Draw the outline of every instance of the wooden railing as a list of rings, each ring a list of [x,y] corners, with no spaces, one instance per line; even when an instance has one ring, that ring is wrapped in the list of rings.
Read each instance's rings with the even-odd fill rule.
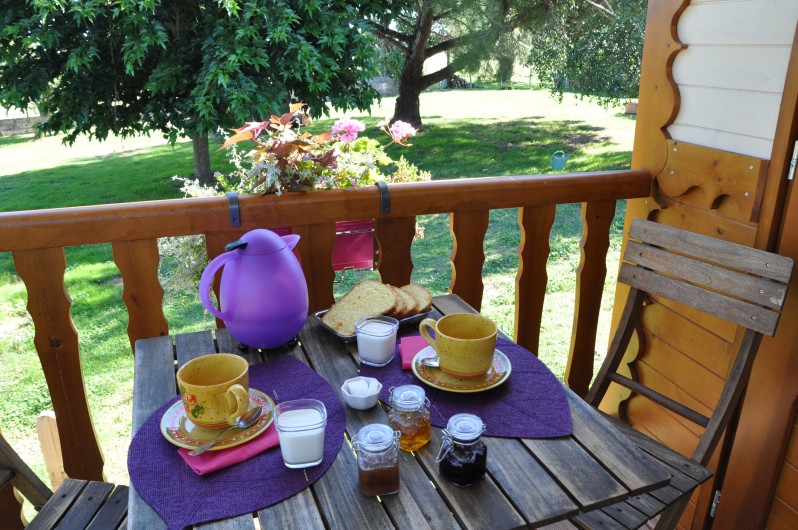
[[[34,342],[44,371],[56,415],[66,473],[73,478],[100,479],[104,463],[88,410],[82,375],[79,337],[70,316],[70,299],[65,287],[66,247],[109,242],[124,284],[123,299],[129,313],[129,341],[166,334],[170,331],[162,310],[163,292],[158,279],[159,256],[157,238],[205,233],[208,253],[211,258],[223,251],[223,245],[255,227],[290,226],[301,238],[297,248],[308,283],[311,313],[332,304],[334,275],[331,263],[336,221],[373,218],[379,249],[378,269],[384,282],[400,286],[409,282],[413,265],[410,252],[417,214],[449,213],[453,238],[451,291],[477,309],[481,307],[483,290],[482,271],[484,260],[483,244],[490,209],[519,207],[521,237],[516,285],[514,338],[518,343],[536,352],[547,280],[546,266],[549,250],[549,236],[557,204],[583,203],[582,255],[577,275],[574,325],[566,375],[567,384],[583,395],[592,375],[596,329],[605,275],[609,228],[617,200],[649,196],[651,178],[647,171],[623,171],[483,178],[389,185],[390,212],[382,215],[378,188],[240,197],[241,227],[232,228],[227,197],[184,199],[5,213],[0,214],[0,251],[12,251],[17,272],[27,287],[28,306],[35,328]]]

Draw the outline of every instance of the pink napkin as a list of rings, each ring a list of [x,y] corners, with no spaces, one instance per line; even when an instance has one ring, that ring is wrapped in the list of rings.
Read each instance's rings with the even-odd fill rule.
[[[215,451],[209,450],[199,455],[193,456],[189,455],[190,450],[182,448],[177,451],[193,471],[199,475],[204,475],[246,460],[268,449],[279,445],[278,433],[273,423],[260,435],[246,443],[226,449]]]
[[[429,345],[425,339],[421,336],[418,335],[414,336],[409,336],[400,338],[399,350],[402,363],[402,369],[410,369],[412,365],[412,360],[418,352]]]

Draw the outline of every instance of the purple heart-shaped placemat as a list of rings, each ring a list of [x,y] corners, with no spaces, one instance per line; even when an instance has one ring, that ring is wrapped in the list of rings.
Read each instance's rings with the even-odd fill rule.
[[[131,481],[140,495],[166,522],[170,530],[178,530],[190,525],[253,512],[281,501],[299,492],[320,478],[338,455],[344,439],[345,417],[343,407],[334,389],[323,377],[295,358],[287,356],[250,367],[250,387],[260,390],[279,402],[303,398],[318,399],[324,403],[328,413],[323,460],[319,466],[303,469],[290,469],[284,466],[279,447],[272,448],[246,461],[207,475],[196,475],[178,455],[178,448],[167,441],[160,431],[160,421],[163,414],[179,397],[170,400],[153,413],[143,424],[132,440],[128,456],[128,467]]]
[[[509,358],[512,365],[511,373],[507,381],[495,388],[475,393],[457,393],[434,388],[419,380],[411,370],[402,370],[398,349],[392,362],[383,368],[360,365],[360,375],[377,378],[383,386],[380,398],[386,403],[390,403],[390,388],[406,384],[415,384],[423,387],[430,401],[431,423],[439,427],[446,427],[449,418],[457,413],[468,412],[479,416],[487,426],[485,434],[490,436],[530,438],[552,438],[571,434],[571,415],[562,384],[546,366],[532,353],[507,339],[499,338],[496,347]]]

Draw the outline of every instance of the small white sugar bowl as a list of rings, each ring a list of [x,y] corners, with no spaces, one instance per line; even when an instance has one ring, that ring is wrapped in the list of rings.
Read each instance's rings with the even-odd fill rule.
[[[382,384],[374,378],[360,376],[346,380],[341,387],[342,394],[347,405],[354,409],[363,410],[369,409],[376,405],[382,388]]]

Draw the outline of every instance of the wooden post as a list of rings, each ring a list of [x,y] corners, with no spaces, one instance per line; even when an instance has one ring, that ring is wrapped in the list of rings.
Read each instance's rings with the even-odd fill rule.
[[[519,209],[519,223],[521,227],[521,239],[518,252],[519,262],[516,280],[516,290],[514,336],[515,342],[537,355],[539,344],[540,329],[547,282],[546,265],[550,250],[550,234],[557,207],[553,204],[535,207],[524,207]]]
[[[593,373],[596,335],[603,291],[606,275],[606,258],[609,245],[609,231],[615,212],[616,204],[614,200],[582,204],[583,233],[580,242],[580,261],[577,271],[574,316],[570,349],[565,372],[565,381],[572,390],[583,398],[587,393]]]
[[[458,295],[478,312],[481,308],[484,286],[482,275],[482,269],[485,261],[484,248],[484,238],[489,224],[489,210],[484,210],[464,212],[453,212],[450,216],[450,226],[453,238],[453,245],[451,257],[452,269],[452,274],[449,292]]]
[[[103,480],[103,459],[89,411],[83,379],[78,336],[71,318],[70,310],[71,302],[64,286],[64,274],[66,267],[64,248],[45,248],[38,250],[15,251],[13,255],[16,268],[26,286],[28,294],[28,309],[34,323],[35,332],[34,341],[48,386],[59,427],[59,434],[66,472],[70,477],[85,480]]]

